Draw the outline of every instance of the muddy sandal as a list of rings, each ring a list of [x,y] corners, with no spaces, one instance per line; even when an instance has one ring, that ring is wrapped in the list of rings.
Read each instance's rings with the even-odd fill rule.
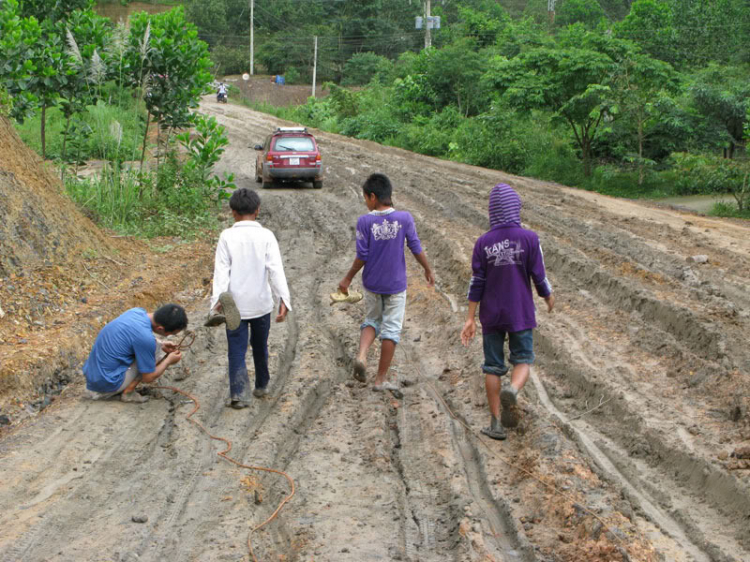
[[[509,428],[514,428],[518,426],[519,422],[519,415],[517,403],[517,397],[518,391],[512,386],[509,385],[501,391],[500,395],[501,407],[502,405],[501,420],[502,426]]]
[[[393,396],[398,399],[402,399],[404,395],[397,385],[389,381],[387,381],[380,385],[373,386],[373,391],[380,392],[390,391]]]
[[[335,304],[344,303],[348,303],[352,304],[360,301],[363,297],[362,293],[354,290],[350,290],[347,295],[339,291],[330,294],[331,306]]]
[[[360,382],[365,383],[366,381],[366,365],[362,361],[356,360],[354,362],[353,374],[355,379]]]
[[[495,416],[491,416],[490,426],[486,428],[481,429],[481,433],[493,439],[498,440],[505,440],[507,436],[506,432]]]
[[[227,318],[222,314],[211,314],[204,323],[204,327],[215,327],[225,323]]]
[[[121,402],[141,404],[149,401],[149,396],[145,396],[135,391],[132,391],[126,394],[125,393],[121,394],[120,398]]]
[[[230,292],[223,292],[219,297],[219,301],[222,306],[222,312],[225,318],[227,329],[231,331],[235,330],[241,325],[241,317],[238,309]]]

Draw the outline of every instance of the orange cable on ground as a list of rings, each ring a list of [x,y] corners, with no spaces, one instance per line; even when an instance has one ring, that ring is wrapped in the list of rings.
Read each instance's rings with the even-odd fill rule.
[[[200,408],[200,402],[192,395],[175,387],[169,386],[150,386],[153,388],[175,392],[186,397],[194,402],[194,408],[185,418],[198,426],[210,439],[224,442],[226,446],[224,450],[217,453],[218,456],[239,467],[251,470],[259,471],[278,474],[284,476],[290,484],[291,490],[289,494],[281,501],[274,512],[263,522],[251,529],[247,539],[247,547],[254,562],[258,562],[253,550],[251,540],[251,535],[275,519],[286,503],[290,501],[295,494],[296,489],[293,479],[286,473],[282,471],[270,468],[248,465],[242,463],[228,456],[232,448],[232,442],[225,438],[216,436],[210,433],[200,421],[191,418]],[[191,332],[187,332],[177,345],[177,350],[184,350],[189,349],[195,339],[195,333]],[[190,337],[189,343],[184,342]]]

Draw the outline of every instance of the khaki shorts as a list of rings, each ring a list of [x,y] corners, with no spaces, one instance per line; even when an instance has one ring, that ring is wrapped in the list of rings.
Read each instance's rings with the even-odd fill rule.
[[[140,381],[143,376],[139,372],[136,364],[134,363],[126,370],[124,379],[119,388],[115,391],[106,393],[97,392],[90,390],[86,390],[90,399],[97,400],[108,399],[121,393],[131,384],[136,380]]]

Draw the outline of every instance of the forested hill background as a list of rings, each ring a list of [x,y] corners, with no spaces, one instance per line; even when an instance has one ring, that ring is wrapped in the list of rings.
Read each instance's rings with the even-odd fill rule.
[[[311,84],[314,67],[318,85],[324,84],[331,95],[294,108],[256,107],[317,128],[444,158],[627,197],[650,197],[724,194],[714,213],[750,218],[750,168],[746,150],[750,102],[750,0],[431,0],[432,15],[440,17],[441,29],[431,29],[431,48],[425,48],[426,31],[415,27],[415,18],[425,15],[423,0],[254,0],[255,74],[284,75],[288,84]],[[95,92],[97,101],[76,109],[92,129],[106,135],[107,119],[91,120],[91,115],[103,115],[112,99],[106,88],[119,87],[117,100],[142,100],[116,123],[123,128],[122,145],[140,146],[144,158],[150,116],[173,125],[183,121],[209,69],[216,78],[250,71],[250,0],[184,0],[171,12],[150,18],[143,14],[130,18],[128,53],[137,64],[149,63],[134,91],[115,70],[122,67],[116,48],[124,29],[106,28],[89,16],[75,15],[88,0],[57,0],[53,5],[71,13],[53,15],[46,0],[21,0],[20,15],[55,21],[41,31],[55,29],[58,52],[68,50],[70,32],[84,42],[90,39],[82,30],[100,28],[88,49],[112,63],[113,73]],[[27,114],[24,141],[40,128],[44,139],[45,110],[69,134],[70,115],[58,120],[58,110],[67,110],[53,90],[42,88],[24,109],[26,86],[41,87],[54,79],[39,79],[26,67],[27,78],[1,75],[14,99],[14,114]],[[176,101],[183,86],[193,92],[176,106],[183,113],[167,116],[153,103],[159,75],[171,83],[158,92]],[[179,43],[179,53],[195,53],[197,74],[161,68],[176,57],[159,58]],[[0,28],[33,29],[33,21],[13,19],[15,0],[0,0]],[[165,0],[152,4],[131,2],[132,9],[164,10],[176,3]],[[6,32],[8,48],[20,48]],[[63,160],[70,157],[63,141],[61,151]],[[75,64],[65,72],[80,73]]]

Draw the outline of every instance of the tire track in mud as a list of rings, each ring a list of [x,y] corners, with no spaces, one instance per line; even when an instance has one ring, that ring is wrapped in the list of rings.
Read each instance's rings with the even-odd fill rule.
[[[420,487],[425,486],[418,478],[408,477],[402,469],[398,471],[404,481],[404,488],[407,493],[401,508],[402,516],[408,524],[410,519],[416,522],[414,526],[418,528],[418,537],[410,541],[404,538],[407,557],[411,546],[421,547],[420,552],[421,559],[431,551],[435,560],[444,559],[445,550],[434,550],[433,530],[429,528],[433,517],[430,511],[434,511],[434,506],[427,509],[425,505],[429,506],[429,502],[424,502],[420,508],[414,509],[409,503],[414,500],[410,496],[411,487],[415,486]],[[284,439],[285,445],[276,457],[282,461],[279,465],[285,467],[289,462],[284,459],[291,459],[298,449],[301,434],[305,432],[301,428],[308,428],[317,418],[316,410],[320,409],[323,403],[328,400],[332,387],[329,383],[323,383],[324,389],[323,393],[319,392],[320,385],[316,386],[314,391],[315,397],[313,403],[306,406],[301,423],[294,423],[292,439]],[[337,376],[339,381],[349,377],[350,366],[345,356],[345,351],[342,346],[340,337],[332,334],[328,327],[327,334],[329,342],[334,342],[332,355],[340,359],[336,362],[340,364],[342,357],[347,366]],[[344,214],[341,220],[352,223],[353,217],[362,212],[358,209],[351,213]],[[325,267],[332,257],[330,255],[323,257],[321,267]],[[310,221],[310,225],[317,229],[321,225],[316,221]],[[322,323],[320,313],[322,303],[318,303],[318,321]],[[394,464],[403,466],[399,459],[395,459]],[[425,516],[421,519],[420,511],[425,511]],[[347,242],[351,243],[351,237],[347,236]],[[412,515],[409,517],[404,513],[408,511]],[[328,183],[330,186],[332,181],[329,177]],[[451,518],[445,518],[447,524]],[[442,535],[447,535],[447,531],[443,531]],[[313,294],[320,291],[312,290]],[[399,440],[398,434],[394,439]],[[316,281],[320,283],[320,277]],[[428,548],[426,553],[424,547]]]
[[[746,509],[749,504],[744,500],[748,491],[737,487],[737,481],[730,475],[723,475],[699,459],[689,460],[691,455],[668,448],[661,438],[651,433],[650,437],[659,443],[660,458],[672,459],[681,458],[679,462],[666,462],[668,468],[660,473],[661,480],[671,480],[670,473],[676,468],[682,479],[694,479],[696,472],[704,476],[695,483],[695,489],[700,490],[709,481],[708,492],[700,494],[704,500],[708,500],[720,511],[736,507],[740,510],[733,513],[742,519],[746,517]],[[692,522],[696,519],[712,520],[715,516],[691,517],[687,512],[695,509],[695,502],[681,501],[686,510],[678,510],[668,515],[662,512],[662,517],[654,517],[665,530],[668,535],[676,535],[686,552],[693,552],[694,558],[720,561],[736,559],[743,556],[744,549],[738,546],[731,537],[724,537],[724,547],[735,555],[722,553],[722,548],[703,537],[713,536],[714,527],[708,531],[700,532],[700,526]],[[550,342],[548,346],[543,345],[539,355],[549,358],[557,358],[563,348],[558,342]],[[600,382],[594,383],[594,389],[591,388],[591,379],[595,380],[599,377],[582,377],[580,388],[589,394],[601,393]],[[631,435],[632,427],[630,432],[623,432],[621,426],[609,433],[621,438]],[[640,485],[637,480],[632,483],[622,473],[618,474],[625,486]],[[678,334],[684,334],[684,326],[696,326],[697,322],[683,318],[682,330]],[[633,421],[639,417],[631,411],[624,419]],[[597,458],[592,449],[583,448],[597,463]],[[671,486],[673,491],[687,492],[684,486]],[[549,270],[557,272],[552,261],[548,259]],[[644,500],[653,506],[659,500],[652,498]],[[687,536],[698,536],[702,538],[693,543]],[[430,200],[425,194],[420,194],[419,200]],[[592,443],[591,437],[583,437],[579,439]],[[576,358],[570,358],[568,365],[577,363]],[[540,343],[548,341],[541,332]],[[440,249],[451,251],[444,243]],[[709,498],[712,493],[719,497]],[[743,500],[737,500],[738,493]],[[693,343],[688,339],[686,345]],[[442,258],[445,252],[439,252]],[[662,337],[660,346],[665,341]],[[465,213],[470,216],[476,213]],[[680,528],[679,533],[673,531]],[[706,510],[703,505],[700,510]],[[731,527],[729,521],[724,521]],[[656,301],[659,306],[663,303]],[[606,392],[604,398],[609,396]],[[420,229],[425,230],[424,225]],[[642,429],[644,433],[650,433]],[[617,476],[611,475],[617,480]]]
[[[487,490],[488,485],[485,479],[482,478],[481,471],[477,464],[472,464],[473,470],[466,469],[465,473],[468,480],[473,481],[475,485],[473,486],[476,497],[480,499],[487,496],[483,495],[481,490]],[[462,457],[467,464],[468,459],[472,458],[472,452],[467,452],[464,447]],[[456,437],[454,434],[452,441],[456,441]],[[442,294],[449,294],[445,290]],[[397,441],[399,438],[398,434],[396,434]],[[408,508],[404,507],[402,511],[406,510]],[[330,178],[327,183],[330,185]],[[331,169],[329,164],[329,174]],[[419,527],[418,522],[415,526]],[[446,299],[450,301],[450,297]],[[491,498],[488,502],[492,502]]]
[[[490,186],[504,178],[517,187],[525,201],[524,220],[541,235],[561,308],[537,332],[539,367],[523,399],[529,433],[516,432],[496,449],[504,461],[514,460],[523,449],[554,468],[570,466],[573,471],[551,476],[556,486],[572,481],[582,506],[601,507],[608,522],[633,508],[628,517],[665,559],[723,561],[747,558],[750,547],[748,486],[712,459],[718,435],[733,432],[723,395],[711,396],[732,368],[746,368],[750,351],[737,345],[749,324],[741,309],[750,305],[743,282],[750,272],[750,261],[726,241],[702,229],[718,222],[676,218],[667,226],[653,222],[667,213],[644,208],[644,216],[606,207],[606,201],[549,184],[415,155],[321,132],[328,176],[323,190],[262,190],[261,221],[278,235],[295,306],[285,330],[272,330],[271,348],[282,349],[273,361],[271,396],[239,414],[225,410],[221,396],[226,386],[222,348],[208,335],[190,363],[194,374],[183,383],[204,402],[206,420],[234,441],[238,459],[252,456],[254,464],[287,467],[299,485],[297,497],[254,542],[257,553],[280,555],[289,561],[390,559],[415,561],[506,559],[553,561],[577,552],[580,560],[595,546],[578,515],[547,519],[538,528],[517,517],[550,506],[550,495],[517,481],[496,459],[489,458],[444,410],[440,396],[473,428],[487,418],[479,382],[464,376],[477,370],[477,345],[467,352],[455,348],[462,300],[470,266],[468,258],[476,236],[487,228],[486,199]],[[89,408],[77,410],[64,426],[87,436],[62,445],[64,434],[59,429],[52,448],[61,461],[50,473],[51,458],[22,483],[39,490],[24,511],[8,510],[18,539],[5,540],[1,560],[87,560],[119,552],[122,561],[139,553],[140,560],[241,560],[249,522],[259,520],[286,490],[273,477],[257,479],[265,500],[257,507],[238,481],[245,473],[227,468],[204,437],[181,421],[184,409],[174,400],[163,413],[157,403],[133,411],[131,422],[114,433],[91,432],[86,424]],[[358,194],[361,181],[372,171],[383,171],[394,179],[397,203],[411,211],[439,278],[439,295],[425,292],[411,268],[409,313],[420,316],[405,327],[422,341],[405,338],[395,361],[399,374],[424,369],[400,404],[349,381],[361,309],[327,307],[326,298],[350,263],[355,217],[365,211]],[[232,142],[219,167],[236,173],[239,184],[253,186],[254,145],[278,120],[237,107],[206,105],[227,127]],[[698,281],[691,281],[683,259],[698,248],[716,258],[709,267],[690,266]],[[585,400],[610,399],[600,410],[577,420]],[[601,483],[575,480],[579,464],[599,474]],[[150,514],[148,526],[126,526],[135,510]],[[686,366],[718,377],[688,376]],[[25,460],[45,458],[42,446]],[[622,559],[616,550],[596,560]],[[548,442],[564,459],[545,452]],[[713,407],[720,419],[704,414]],[[83,458],[93,463],[81,472]]]

